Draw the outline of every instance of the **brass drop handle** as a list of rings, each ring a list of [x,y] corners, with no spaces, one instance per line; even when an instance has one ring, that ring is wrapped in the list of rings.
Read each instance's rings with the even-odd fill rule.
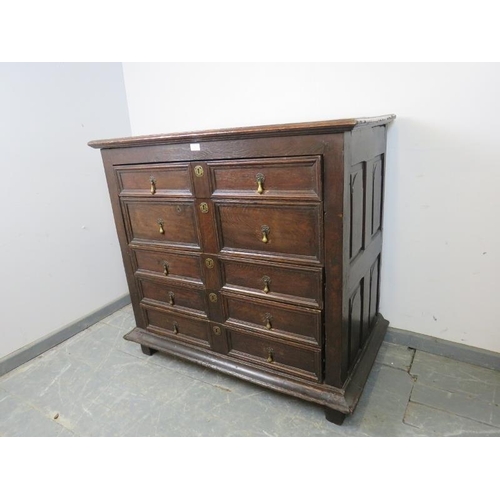
[[[274,362],[274,353],[272,348],[270,348],[269,347],[268,352],[267,362],[271,363]]]
[[[261,226],[261,228],[262,237],[261,241],[266,244],[267,244],[269,240],[268,236],[269,236],[270,229],[269,226],[265,225]]]
[[[263,182],[264,184],[265,177],[262,173],[258,173],[256,176],[257,184],[258,184],[257,191],[258,194],[262,194],[264,191]]]
[[[263,292],[266,293],[266,294],[270,292],[270,284],[271,280],[270,277],[266,276],[265,275],[262,279],[262,280],[264,283],[264,285]]]
[[[168,264],[169,263],[165,262],[163,264],[163,274],[166,276],[170,275],[169,274]]]
[[[268,330],[272,329],[272,325],[271,320],[272,322],[272,316],[270,314],[266,314],[265,317],[266,322],[265,325]]]
[[[169,303],[171,306],[175,305],[175,296],[173,292],[169,292]]]
[[[163,235],[164,233],[165,235],[164,225],[164,221],[162,219],[158,219],[157,221],[159,228],[159,233]]]
[[[150,180],[151,187],[150,190],[152,195],[154,195],[156,192],[156,179],[152,176],[151,175]]]
[[[178,334],[179,332],[178,324],[177,322],[173,322],[173,332],[174,334]]]

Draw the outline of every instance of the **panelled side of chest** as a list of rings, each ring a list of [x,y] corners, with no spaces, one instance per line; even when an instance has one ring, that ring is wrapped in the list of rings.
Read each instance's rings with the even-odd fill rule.
[[[378,313],[382,240],[383,186],[385,163],[386,137],[386,126],[361,127],[352,131],[332,136],[324,153],[325,216],[325,382],[334,387],[345,388],[356,371],[362,371],[367,375],[382,339],[387,323]],[[364,369],[358,370],[362,363]]]
[[[367,351],[372,351],[372,358],[376,353],[381,339],[373,339],[386,329],[387,322],[379,315],[380,273],[383,229],[382,224],[386,137],[386,126],[378,127],[364,127],[345,134],[344,179],[344,218],[346,222],[343,229],[344,233],[343,275],[344,279],[342,319],[343,330],[347,341],[343,347],[344,374],[346,378],[362,357],[371,357]]]

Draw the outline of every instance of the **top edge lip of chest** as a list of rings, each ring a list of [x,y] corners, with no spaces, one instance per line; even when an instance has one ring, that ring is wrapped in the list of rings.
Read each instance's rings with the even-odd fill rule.
[[[324,121],[257,126],[230,128],[190,132],[179,132],[168,134],[149,135],[90,141],[88,145],[95,149],[108,149],[141,146],[187,143],[195,143],[224,140],[232,140],[252,138],[327,134],[347,132],[357,127],[366,126],[379,126],[387,124],[394,120],[396,116],[392,114],[367,118],[354,118]]]

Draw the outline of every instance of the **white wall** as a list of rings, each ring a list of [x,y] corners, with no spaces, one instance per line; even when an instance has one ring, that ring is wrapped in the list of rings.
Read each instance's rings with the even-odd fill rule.
[[[0,358],[86,315],[125,294],[127,290],[100,154],[86,145],[89,140],[131,134],[121,64],[4,64],[0,66],[0,138],[1,156],[0,209],[0,277],[1,295]]]
[[[498,293],[500,233],[498,226],[500,211],[499,181],[500,177],[500,142],[498,129],[500,76],[500,64],[348,64],[336,63],[314,64],[138,64],[126,63],[124,73],[133,135],[224,127],[293,122],[397,113],[398,118],[390,128],[388,140],[385,231],[382,283],[381,311],[395,327],[500,352],[500,337],[495,300]]]

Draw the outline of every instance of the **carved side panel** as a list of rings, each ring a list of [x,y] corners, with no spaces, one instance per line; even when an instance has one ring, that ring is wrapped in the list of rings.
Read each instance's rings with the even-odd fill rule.
[[[369,325],[370,329],[373,326],[376,315],[378,311],[379,297],[379,282],[380,260],[380,255],[379,255],[372,266],[370,270],[369,293]]]
[[[375,144],[352,152],[355,163],[348,167],[349,176],[346,185],[349,216],[348,234],[349,244],[347,248],[348,254],[348,292],[345,297],[344,317],[347,323],[348,341],[347,347],[348,371],[354,367],[360,351],[366,344],[376,323],[379,299],[380,263],[380,256],[382,244],[382,215],[383,197],[384,155],[381,151],[383,144]]]
[[[373,160],[372,177],[372,191],[371,222],[371,237],[381,228],[382,208],[382,193],[383,187],[382,183],[383,175],[383,161],[381,156],[380,156]]]
[[[349,366],[354,362],[359,350],[361,347],[361,343],[363,336],[363,303],[364,279],[362,279],[358,286],[349,299],[349,318],[348,322],[349,328]]]
[[[353,260],[364,248],[365,218],[365,184],[366,162],[362,162],[352,167],[350,174],[350,236],[349,251],[350,259]]]

